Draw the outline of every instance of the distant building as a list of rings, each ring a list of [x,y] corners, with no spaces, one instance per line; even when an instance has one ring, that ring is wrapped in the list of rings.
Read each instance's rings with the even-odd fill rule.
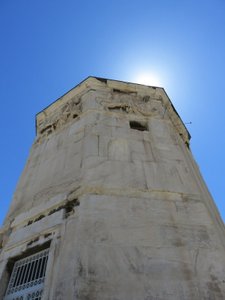
[[[37,136],[32,147],[27,163],[20,179],[9,211],[1,231],[0,268],[0,299],[9,300],[49,299],[54,300],[128,300],[225,299],[225,236],[224,225],[189,149],[189,134],[163,88],[154,87],[93,77],[89,77],[45,109],[36,115],[36,126]]]

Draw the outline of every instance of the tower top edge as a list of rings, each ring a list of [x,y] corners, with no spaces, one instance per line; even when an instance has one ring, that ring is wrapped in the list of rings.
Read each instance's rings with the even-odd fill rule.
[[[86,89],[86,90],[92,86],[87,85],[89,84],[89,83],[93,85],[96,80],[102,83],[102,84],[106,84],[110,83],[109,85],[111,86],[116,83],[118,83],[122,88],[122,85],[131,86],[135,87],[135,86],[139,87],[139,90],[142,87],[156,89],[160,89],[164,91],[165,92],[164,88],[162,87],[146,85],[137,83],[119,80],[106,78],[94,76],[88,76],[83,80],[73,87],[71,89],[55,100],[46,107],[40,111],[36,114],[36,117],[45,111],[46,111],[51,107],[53,106],[64,97],[71,94],[71,92],[75,92],[77,94]]]
[[[51,114],[55,110],[67,103],[71,98],[75,97],[79,97],[91,90],[100,90],[109,89],[114,91],[118,91],[130,94],[135,93],[143,96],[153,93],[151,92],[157,93],[164,103],[165,107],[167,107],[173,115],[175,115],[176,119],[179,120],[180,125],[183,129],[190,140],[191,136],[188,130],[182,120],[180,116],[173,105],[173,104],[163,87],[153,86],[147,85],[131,82],[106,78],[94,76],[89,76],[83,80],[71,89],[61,96],[54,101],[42,110],[36,114],[36,133],[37,131],[37,125],[39,121],[47,115]]]

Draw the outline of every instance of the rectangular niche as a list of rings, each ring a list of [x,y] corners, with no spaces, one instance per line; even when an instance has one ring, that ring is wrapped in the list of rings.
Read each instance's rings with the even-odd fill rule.
[[[146,122],[132,121],[130,121],[129,124],[131,129],[142,131],[148,131],[148,126]]]

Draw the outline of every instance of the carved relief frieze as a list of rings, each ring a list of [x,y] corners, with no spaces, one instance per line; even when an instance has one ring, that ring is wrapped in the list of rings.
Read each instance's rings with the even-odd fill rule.
[[[59,129],[65,125],[67,123],[72,120],[77,118],[80,115],[81,111],[81,105],[80,98],[76,97],[69,101],[64,105],[60,107],[56,110],[50,114],[45,116],[42,121],[41,121],[37,124],[37,128],[38,134],[39,139],[45,137],[49,135],[53,132]]]
[[[115,93],[111,94],[111,97],[106,100],[107,99],[102,99],[98,102],[103,106],[105,110],[113,112],[119,112],[129,114],[135,114],[142,115],[147,117],[150,116],[154,116],[163,117],[165,109],[164,108],[162,104],[161,98],[154,98],[149,95],[141,96],[134,94],[118,93],[113,92]]]

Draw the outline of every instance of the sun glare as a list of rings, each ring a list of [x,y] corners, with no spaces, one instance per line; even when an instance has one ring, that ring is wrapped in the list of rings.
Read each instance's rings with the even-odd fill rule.
[[[138,75],[135,81],[140,84],[142,84],[152,86],[161,86],[161,83],[159,79],[156,75],[152,74],[143,74],[145,73]]]

